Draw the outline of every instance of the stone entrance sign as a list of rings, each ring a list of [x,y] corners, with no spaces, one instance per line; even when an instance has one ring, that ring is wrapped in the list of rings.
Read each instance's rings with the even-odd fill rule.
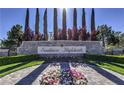
[[[68,46],[70,47],[74,46],[72,47],[77,47],[78,50],[78,47],[82,47],[82,49],[85,45],[86,49],[86,53],[91,54],[103,54],[104,52],[104,48],[102,47],[102,43],[99,41],[79,41],[65,40],[58,40],[56,41],[23,41],[20,47],[17,48],[17,53],[20,54],[38,54],[38,47],[47,47],[45,48],[50,47],[54,47],[52,48],[56,49],[56,47],[62,47],[62,45],[65,49],[66,45],[68,48]],[[84,50],[80,51],[83,52],[83,51]]]
[[[39,47],[38,48],[38,54],[81,54],[86,53],[86,47],[84,46],[41,46]]]

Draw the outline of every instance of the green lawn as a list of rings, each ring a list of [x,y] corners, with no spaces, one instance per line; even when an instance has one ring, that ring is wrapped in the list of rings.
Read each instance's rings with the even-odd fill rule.
[[[97,66],[105,68],[116,72],[120,74],[124,75],[124,55],[116,56],[118,55],[86,55],[86,59],[88,63],[97,65]]]
[[[44,62],[42,61],[33,61],[29,62],[20,62],[7,65],[3,66],[0,66],[0,77],[2,77],[16,71],[29,67],[42,64]]]
[[[97,63],[98,66],[111,70],[121,74],[124,75],[124,68],[122,68],[118,66],[113,65],[108,63],[105,63],[100,65],[98,64]]]
[[[0,60],[0,77],[2,77],[16,71],[29,67],[42,64],[45,61],[40,60],[42,59],[40,58],[36,55],[24,55],[26,56],[22,56],[6,57],[1,57]],[[94,64],[100,67],[101,67],[114,71],[123,75],[124,75],[124,55],[119,56],[115,55],[86,55],[85,58],[86,56],[86,61],[91,64]]]

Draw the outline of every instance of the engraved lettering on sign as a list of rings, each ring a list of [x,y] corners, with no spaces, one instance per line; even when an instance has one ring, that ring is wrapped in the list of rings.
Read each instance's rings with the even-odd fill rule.
[[[38,54],[57,54],[70,53],[86,53],[86,47],[84,46],[62,46],[64,47],[58,46],[41,46],[39,47],[38,48]]]

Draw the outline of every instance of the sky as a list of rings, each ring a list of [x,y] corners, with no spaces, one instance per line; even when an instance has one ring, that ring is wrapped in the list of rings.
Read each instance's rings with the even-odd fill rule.
[[[119,31],[124,32],[124,8],[95,8],[95,19],[96,29],[98,25],[107,24],[108,26],[112,26],[112,29],[115,31]],[[23,30],[24,28],[25,22],[26,8],[0,8],[0,39],[6,39],[7,37],[7,32],[11,29],[13,25],[19,24],[23,26]],[[53,10],[52,8],[48,8],[48,15],[47,13],[48,19],[48,32],[52,32],[53,30]],[[72,28],[73,22],[73,8],[68,8],[67,10],[66,8],[67,18],[67,28]],[[36,9],[34,8],[30,8],[30,27],[34,32],[35,26],[35,21]],[[87,31],[90,31],[91,15],[91,8],[87,8],[85,9],[86,15],[86,21]],[[81,19],[82,14],[82,10],[81,8],[77,8],[77,22],[78,28],[81,27],[82,22]],[[39,9],[40,13],[40,32],[43,33],[43,22],[44,8],[41,8]],[[62,8],[58,8],[58,27],[61,28],[62,28]]]

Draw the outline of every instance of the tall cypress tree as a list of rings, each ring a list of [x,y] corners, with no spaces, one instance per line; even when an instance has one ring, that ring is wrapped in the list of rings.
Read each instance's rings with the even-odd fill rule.
[[[35,34],[37,34],[38,36],[39,32],[39,19],[40,21],[39,16],[39,9],[37,7],[36,11],[36,15],[35,24]]]
[[[92,8],[91,19],[91,31],[94,31],[95,29],[95,19],[94,8]]]
[[[47,40],[48,40],[48,36],[47,27],[47,8],[45,9],[44,18],[44,39]]]
[[[74,8],[73,17],[73,26],[76,30],[77,28],[77,12],[76,8]]]
[[[95,15],[94,8],[92,8],[91,19],[91,40],[94,40],[92,41],[96,40],[96,36],[95,25]]]
[[[77,12],[76,8],[74,8],[73,15],[73,40],[78,40],[79,38],[79,33],[77,31]]]
[[[83,7],[82,12],[82,29],[81,36],[82,40],[86,40],[87,36],[86,35],[86,22],[85,13],[85,9]]]
[[[82,14],[82,28],[86,28],[86,24],[85,13],[85,9],[83,7]]]
[[[26,31],[26,30],[29,26],[29,9],[27,8],[26,12],[25,23],[25,27],[24,31]]]
[[[57,40],[58,36],[58,29],[57,16],[57,8],[54,8],[54,40]]]
[[[63,12],[63,14],[62,19],[63,17],[62,24],[63,25],[62,32],[62,39],[65,40],[67,39],[66,30],[67,26],[66,28],[66,9],[64,7]]]
[[[31,41],[32,40],[31,37],[32,39],[31,34],[31,30],[29,26],[29,11],[28,7],[26,11],[25,24],[24,32],[23,39],[25,41]]]
[[[67,30],[66,29],[66,9],[64,7],[63,12],[63,17],[62,15],[63,19],[63,24],[62,22],[63,26],[63,29]]]

